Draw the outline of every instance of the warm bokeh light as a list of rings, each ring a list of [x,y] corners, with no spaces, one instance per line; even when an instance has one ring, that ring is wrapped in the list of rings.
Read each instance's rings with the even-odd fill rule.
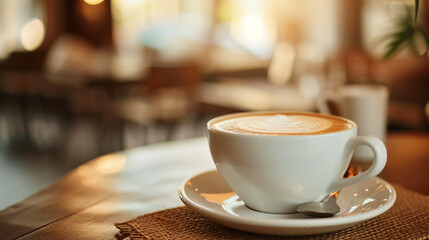
[[[125,156],[121,154],[108,154],[95,159],[92,163],[87,165],[83,165],[77,168],[77,174],[82,184],[87,185],[93,185],[99,183],[103,177],[107,174],[113,174],[118,172],[122,170],[125,165],[127,160]]]
[[[90,5],[96,5],[101,3],[105,0],[85,0],[83,1]]]
[[[90,167],[85,165],[83,165],[77,168],[77,174],[79,177],[81,183],[85,185],[92,185],[97,184],[100,180],[100,175],[98,174],[94,174],[94,170]]]
[[[45,28],[43,23],[40,19],[36,18],[34,18],[26,23],[23,28],[22,28],[20,37],[21,43],[25,50],[29,51],[33,51],[37,49],[42,44],[45,37]]]
[[[250,52],[262,58],[268,58],[271,56],[277,36],[277,23],[275,18],[272,13],[271,9],[262,1],[255,1],[250,4],[246,1],[236,1],[231,5],[232,11],[230,26],[231,37]]]
[[[122,170],[125,165],[126,161],[126,157],[124,155],[120,154],[110,154],[97,158],[95,161],[95,171],[100,172],[98,173],[110,174],[118,172]]]
[[[243,33],[245,39],[250,42],[255,42],[259,41],[263,38],[264,34],[264,24],[262,18],[259,16],[248,16],[244,18],[242,23]]]

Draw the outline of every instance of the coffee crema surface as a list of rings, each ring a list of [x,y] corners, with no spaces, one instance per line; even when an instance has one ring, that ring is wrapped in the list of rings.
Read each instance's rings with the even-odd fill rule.
[[[324,134],[334,132],[342,131],[353,128],[354,123],[345,119],[331,116],[307,113],[260,113],[258,114],[250,114],[227,117],[211,123],[211,126],[217,129],[235,133],[257,135],[309,135]]]

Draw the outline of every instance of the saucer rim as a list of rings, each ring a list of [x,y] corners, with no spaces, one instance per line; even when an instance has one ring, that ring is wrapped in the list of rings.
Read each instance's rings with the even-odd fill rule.
[[[382,182],[390,191],[390,196],[387,202],[384,203],[381,207],[359,214],[351,216],[337,216],[329,218],[324,218],[286,219],[274,219],[264,218],[262,222],[260,218],[250,217],[245,217],[234,215],[225,211],[219,204],[214,208],[203,206],[192,200],[186,193],[184,189],[187,182],[196,177],[213,172],[217,172],[216,168],[195,174],[185,179],[179,187],[178,192],[179,197],[184,204],[192,210],[221,224],[229,226],[231,224],[243,224],[250,226],[277,228],[278,227],[304,228],[313,227],[327,227],[336,226],[334,227],[353,225],[373,218],[380,215],[390,209],[395,203],[397,196],[395,189],[390,183],[378,177],[374,177],[364,182],[377,180]],[[225,222],[230,223],[226,225]],[[348,188],[353,187],[353,185],[349,187]]]

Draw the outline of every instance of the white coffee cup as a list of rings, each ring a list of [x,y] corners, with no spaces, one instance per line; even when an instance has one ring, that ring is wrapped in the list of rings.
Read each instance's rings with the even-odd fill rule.
[[[280,114],[295,114],[293,113],[267,112],[251,112],[225,115],[210,120],[207,125],[208,131],[208,140],[212,156],[217,169],[226,181],[249,208],[262,212],[275,213],[293,213],[300,204],[308,202],[321,200],[324,196],[375,176],[381,172],[385,165],[387,156],[385,147],[382,141],[372,136],[363,136],[357,137],[357,128],[354,122],[338,117],[312,113],[307,113],[316,118],[334,118],[346,121],[349,125],[347,129],[333,132],[298,135],[276,135],[254,134],[235,132],[220,128],[216,124],[229,119],[261,114],[272,114],[276,116]],[[374,162],[368,170],[356,176],[344,180],[343,175],[349,165],[352,153],[355,148],[362,145],[370,146],[374,154]]]
[[[358,125],[358,135],[373,135],[385,141],[386,137],[387,123],[387,117],[389,93],[388,89],[385,86],[372,84],[352,84],[342,86],[335,91],[329,91],[322,93],[317,102],[319,111],[324,114],[337,114],[353,121]],[[363,162],[368,162],[372,160],[372,151],[366,147],[361,147],[355,150],[354,158],[358,161]],[[332,103],[336,112],[332,112],[327,103]]]

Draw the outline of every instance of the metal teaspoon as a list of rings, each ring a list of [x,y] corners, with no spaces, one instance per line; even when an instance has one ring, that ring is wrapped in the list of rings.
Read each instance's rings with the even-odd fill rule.
[[[297,207],[297,212],[299,212],[306,215],[314,217],[331,217],[337,214],[340,210],[340,208],[336,202],[334,195],[328,194],[322,201],[318,202],[311,202],[302,204]]]

